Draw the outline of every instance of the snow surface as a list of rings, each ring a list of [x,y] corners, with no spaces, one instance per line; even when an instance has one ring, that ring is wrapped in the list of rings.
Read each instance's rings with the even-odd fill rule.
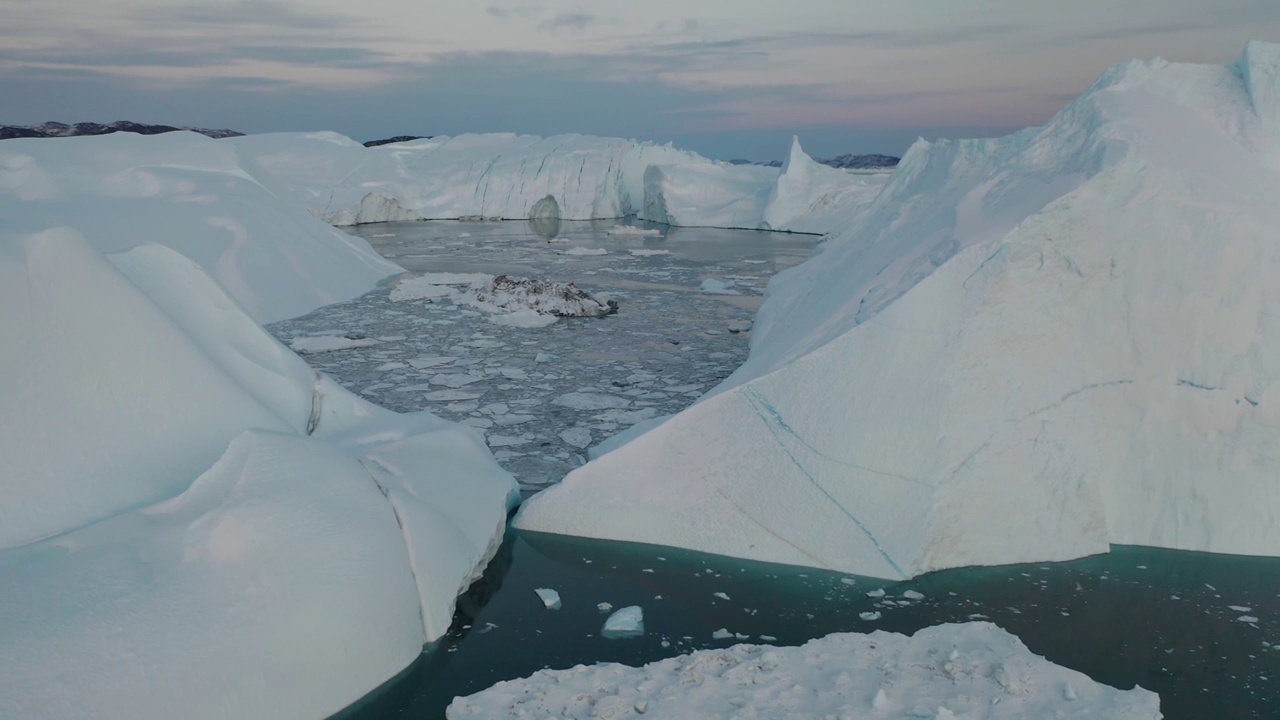
[[[140,244],[108,258],[75,230],[64,228],[0,239],[0,388],[9,410],[0,415],[0,451],[8,466],[0,497],[0,698],[16,717],[323,717],[342,709],[411,663],[424,645],[447,631],[457,595],[476,579],[497,549],[516,490],[512,477],[497,466],[476,432],[425,413],[400,415],[367,403],[342,389],[272,338],[193,260],[162,244]]]
[[[1028,718],[1108,718],[1112,720],[1156,720],[1161,717],[1158,695],[1138,688],[1122,692],[1034,655],[1014,636],[987,622],[930,627],[910,637],[880,631],[869,634],[833,634],[793,648],[740,644],[721,650],[705,650],[662,660],[637,668],[611,663],[541,671],[528,678],[502,682],[479,693],[454,699],[445,713],[450,720],[485,720],[508,717],[626,718],[639,717],[662,719],[759,717],[970,718],[1021,720]]]
[[[952,566],[1066,559],[1107,551],[1111,543],[1247,554],[1280,555],[1276,477],[1280,472],[1280,235],[1280,178],[1280,46],[1252,42],[1236,64],[1223,67],[1135,61],[1112,69],[1046,126],[991,140],[917,142],[876,199],[822,245],[809,262],[774,277],[758,316],[749,360],[698,404],[570,474],[563,483],[527,501],[515,524],[533,530],[687,547],[704,551],[896,579]]]
[[[315,221],[285,190],[234,145],[185,131],[153,136],[119,133],[102,136],[49,139],[13,139],[0,144],[0,215],[5,221],[5,232],[23,235],[63,226],[76,228],[97,250],[111,256],[154,242],[169,247],[194,261],[258,322],[271,322],[303,314],[320,306],[357,297],[402,269],[378,256],[366,242]]]

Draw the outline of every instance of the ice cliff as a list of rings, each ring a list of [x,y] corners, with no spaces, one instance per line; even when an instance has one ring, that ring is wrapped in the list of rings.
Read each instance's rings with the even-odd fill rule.
[[[872,198],[888,175],[858,175],[816,164],[795,145],[785,169],[716,162],[666,145],[580,135],[542,137],[507,134],[489,134],[431,138],[368,148],[336,133],[285,133],[241,137],[227,140],[251,156],[284,185],[317,217],[338,226],[385,221],[468,218],[515,219],[558,217],[567,220],[615,218],[631,215],[672,225],[753,228],[762,226],[822,234],[834,226],[823,208],[842,207],[847,213],[854,195]]]
[[[1113,543],[1250,554],[1280,555],[1280,234],[1280,46],[1251,42],[1237,63],[1223,67],[1138,61],[1113,68],[1046,125],[997,140],[917,142],[879,195],[824,242],[811,260],[776,277],[767,291],[746,365],[691,408],[570,474],[562,484],[529,500],[515,521],[526,529],[687,547],[717,553],[898,579],[945,567],[1066,559],[1105,551]]]

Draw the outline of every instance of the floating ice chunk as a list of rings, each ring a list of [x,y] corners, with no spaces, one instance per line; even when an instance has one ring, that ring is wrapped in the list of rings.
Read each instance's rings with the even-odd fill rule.
[[[525,308],[511,313],[491,315],[488,320],[494,324],[513,327],[534,328],[546,327],[557,322],[559,318],[555,315],[540,313],[534,309]]]
[[[588,447],[591,443],[592,439],[592,435],[590,429],[584,427],[578,426],[559,433],[559,437],[567,444],[580,449]]]
[[[446,364],[456,361],[457,357],[441,356],[426,356],[410,359],[406,361],[410,366],[416,369],[424,369]]]
[[[669,250],[661,249],[630,249],[629,252],[631,255],[641,257],[662,256],[671,254]]]
[[[602,636],[608,639],[622,639],[642,636],[644,632],[643,613],[641,606],[628,606],[614,612],[606,621],[602,630]]]
[[[480,392],[457,390],[437,390],[425,394],[424,397],[427,401],[436,402],[451,402],[471,400],[477,399],[483,396],[484,392]]]
[[[290,341],[290,347],[297,353],[319,353],[350,349],[370,346],[378,344],[376,340],[365,338],[351,338],[340,336],[310,336],[295,338]]]
[[[868,703],[876,717],[918,716],[928,718],[982,717],[991,720],[1066,717],[1103,717],[1113,720],[1154,720],[1160,716],[1159,697],[1140,688],[1124,691],[1099,684],[1079,673],[1053,664],[1031,653],[1014,637],[988,623],[944,626],[921,630],[911,637],[886,632],[837,634],[811,641],[800,647],[765,647],[749,644],[715,648],[657,661],[637,669],[609,663],[559,670],[543,670],[526,679],[500,683],[474,696],[454,699],[446,714],[452,720],[485,720],[502,717],[560,718],[633,717],[641,706],[648,716],[673,718],[790,717],[865,717]],[[1047,691],[1009,694],[996,684],[987,668],[996,663],[1016,664],[1027,684]],[[936,656],[960,644],[970,665],[953,678],[937,672]],[[1069,681],[1076,689],[1077,699],[1068,702],[1057,689]],[[902,709],[886,693],[891,687],[897,700],[911,703]],[[803,686],[803,706],[795,703]]]
[[[713,596],[727,601],[731,599],[726,593],[720,592],[714,592]]]
[[[402,362],[389,362],[381,365],[376,368],[376,371],[383,372],[410,367],[407,363]]]
[[[1234,605],[1230,605],[1229,608],[1230,609],[1237,612],[1246,613],[1251,611],[1251,607],[1245,606]]]
[[[445,285],[423,282],[421,278],[412,278],[401,281],[391,292],[388,298],[393,302],[401,302],[448,297],[454,294],[455,289]]]
[[[921,600],[926,596],[918,591],[911,590],[907,590],[902,593],[902,597],[907,599],[916,601]]]
[[[556,590],[547,588],[538,588],[534,591],[542,601],[547,609],[554,610],[559,610],[562,606],[560,596]]]
[[[430,384],[453,388],[458,388],[481,381],[485,380],[485,377],[466,373],[442,373],[432,376],[429,380]]]
[[[634,226],[619,225],[611,228],[607,231],[609,235],[620,236],[655,237],[662,235],[662,231],[658,229],[647,229]]]
[[[883,598],[886,594],[884,588],[880,588],[875,590],[867,592],[865,596],[872,598]]]
[[[879,611],[870,611],[868,612],[861,612],[859,615],[860,619],[867,621],[875,621],[881,619],[882,615]]]
[[[534,359],[536,363],[545,363],[553,361],[559,358],[551,353],[542,352],[538,352]]]
[[[725,628],[715,630],[712,634],[712,638],[717,640],[732,639],[736,635]]]
[[[733,288],[735,281],[722,281],[711,278],[703,280],[699,288],[700,291],[707,294],[713,294],[736,295],[741,294]]]
[[[562,252],[562,254],[572,256],[600,256],[608,254],[608,250],[601,248],[587,248],[579,246],[571,248]]]
[[[597,605],[598,611],[602,613],[610,612],[613,608],[613,604],[606,602],[602,602]]]
[[[490,447],[507,447],[527,444],[531,441],[525,437],[507,436],[494,434],[487,437],[487,441]]]
[[[1244,623],[1255,624],[1259,621],[1257,617],[1248,615],[1243,615],[1238,617],[1236,621]]]
[[[625,398],[604,393],[588,392],[571,392],[555,398],[552,403],[559,406],[576,410],[589,411],[625,408],[631,406],[631,401]]]

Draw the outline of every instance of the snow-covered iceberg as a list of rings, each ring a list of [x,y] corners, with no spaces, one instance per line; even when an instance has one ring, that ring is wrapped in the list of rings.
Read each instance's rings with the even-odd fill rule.
[[[638,213],[644,204],[646,169],[653,164],[714,163],[695,154],[664,145],[582,135],[543,137],[502,133],[439,137],[368,148],[335,132],[263,134],[226,140],[250,155],[298,197],[318,217],[337,225],[418,218],[577,219],[614,218]]]
[[[304,314],[322,305],[350,299],[371,290],[378,281],[403,270],[378,256],[364,240],[348,235],[310,217],[288,192],[233,145],[187,131],[151,136],[122,133],[93,137],[9,140],[0,145],[0,217],[4,218],[5,232],[28,234],[63,225],[78,230],[102,253],[118,254],[144,243],[160,243],[195,261],[258,322],[271,322]]]
[[[146,237],[184,230],[175,224],[158,233],[141,224],[131,248],[106,257],[79,233],[67,228],[0,237],[0,388],[7,402],[0,419],[0,453],[7,466],[0,488],[0,696],[14,717],[323,717],[340,710],[412,663],[425,643],[447,631],[456,599],[495,554],[516,489],[472,430],[426,414],[398,415],[369,404],[319,375],[269,335],[190,257]]]
[[[1124,692],[1036,656],[1014,636],[989,623],[932,626],[910,637],[886,632],[833,634],[793,648],[744,644],[686,654],[635,668],[613,663],[541,671],[528,678],[501,682],[477,694],[455,699],[445,712],[449,720],[484,720],[507,717],[595,718],[600,717],[704,718],[769,717],[884,717],[949,718],[980,717],[992,720],[1022,720],[1026,718],[1109,718],[1113,720],[1159,720],[1159,696],[1138,687]]]
[[[876,193],[888,174],[856,174],[816,164],[795,144],[785,169],[717,162],[670,146],[583,135],[542,137],[499,133],[431,138],[368,148],[340,134],[322,132],[253,135],[224,140],[248,154],[285,186],[317,217],[339,226],[385,221],[469,218],[533,220],[541,226],[558,226],[559,220],[620,218],[629,215],[673,225],[759,228],[766,220],[770,228],[823,234]]]
[[[562,484],[530,499],[515,521],[519,528],[686,547],[716,553],[900,579],[943,567],[1065,559],[1107,551],[1111,543],[1264,555],[1280,552],[1280,204],[1280,46],[1252,42],[1232,66],[1136,62],[1113,68],[1047,125],[997,140],[917,142],[876,199],[820,247],[811,260],[776,277],[768,289],[745,366],[691,408],[570,474]]]

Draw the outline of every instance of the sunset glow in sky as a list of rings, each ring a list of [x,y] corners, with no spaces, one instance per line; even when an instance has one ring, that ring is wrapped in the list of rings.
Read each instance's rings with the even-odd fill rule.
[[[1232,61],[1248,39],[1280,40],[1280,3],[1273,0],[768,0],[480,0],[306,0],[201,0],[180,3],[151,0],[0,0],[0,124],[130,120],[239,129],[245,132],[332,129],[362,140],[391,135],[504,131],[541,134],[580,132],[667,141],[717,157],[781,158],[793,132],[818,156],[849,152],[901,153],[914,137],[989,135],[1043,122],[1091,83],[1106,66],[1136,57],[1215,63]]]

